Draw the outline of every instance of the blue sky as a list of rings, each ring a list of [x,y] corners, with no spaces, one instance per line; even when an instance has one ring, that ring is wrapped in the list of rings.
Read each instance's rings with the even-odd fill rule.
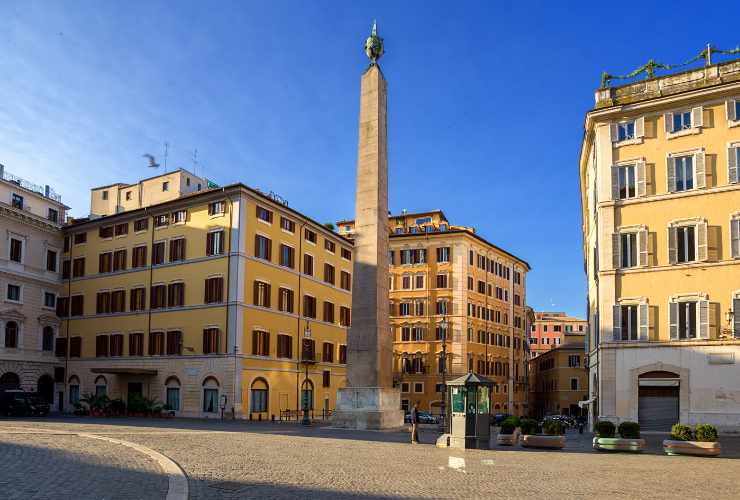
[[[624,75],[652,57],[670,64],[691,58],[708,42],[727,49],[740,43],[738,2],[641,2],[638,9],[591,2],[358,2],[335,1],[191,2],[44,2],[4,0],[0,5],[0,162],[13,173],[54,186],[77,217],[89,211],[89,187],[152,175],[141,155],[149,152],[161,159],[164,141],[170,142],[169,166],[192,168],[192,150],[198,149],[197,173],[223,184],[238,181],[283,195],[293,207],[323,222],[353,216],[360,73],[368,66],[361,47],[375,17],[387,51],[380,63],[389,82],[389,138],[390,210],[443,209],[451,222],[475,227],[481,235],[531,263],[527,302],[537,309],[554,309],[584,316],[586,290],[582,261],[577,164],[584,114],[591,106],[602,70]]]

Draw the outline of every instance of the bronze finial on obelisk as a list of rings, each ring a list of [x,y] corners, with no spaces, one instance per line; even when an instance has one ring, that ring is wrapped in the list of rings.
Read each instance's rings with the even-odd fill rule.
[[[372,63],[362,76],[361,85],[355,215],[352,302],[352,323],[348,333],[347,387],[338,391],[334,425],[343,427],[378,429],[403,426],[403,413],[400,408],[400,391],[393,387],[393,365],[392,336],[389,325],[388,212],[387,104],[387,83],[377,63],[384,51],[383,40],[377,35],[377,25],[374,23],[372,32],[365,42],[365,51]]]

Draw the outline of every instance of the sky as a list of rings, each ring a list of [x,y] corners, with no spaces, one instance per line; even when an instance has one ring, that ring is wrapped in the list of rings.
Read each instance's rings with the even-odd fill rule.
[[[585,317],[586,281],[583,267],[578,162],[585,113],[592,107],[602,71],[623,75],[650,59],[673,64],[692,58],[709,42],[723,49],[739,45],[740,2],[641,2],[638,9],[597,2],[351,1],[81,1],[51,2],[3,0],[0,9],[0,161],[10,172],[57,190],[75,217],[89,213],[89,187],[132,181],[155,174],[141,155],[150,153],[163,163],[164,142],[169,143],[168,166],[188,168],[222,185],[237,182],[280,194],[294,208],[324,223],[353,217],[357,149],[360,76],[369,64],[362,47],[375,18],[387,52],[380,62],[388,83],[389,201],[392,212],[442,209],[452,224],[473,226],[481,236],[530,263],[532,270],[527,279],[527,303],[537,310],[558,310]]]

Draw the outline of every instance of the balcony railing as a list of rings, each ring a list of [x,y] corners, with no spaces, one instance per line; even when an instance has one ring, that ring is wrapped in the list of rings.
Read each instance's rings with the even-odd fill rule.
[[[0,176],[2,179],[15,184],[23,188],[37,193],[57,202],[61,203],[61,195],[57,194],[49,185],[42,186],[31,182],[13,174],[5,170],[4,166],[0,164]]]

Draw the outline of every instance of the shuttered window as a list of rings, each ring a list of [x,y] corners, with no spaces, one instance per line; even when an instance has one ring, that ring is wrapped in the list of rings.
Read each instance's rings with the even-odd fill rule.
[[[168,297],[168,301],[167,303],[168,307],[180,307],[184,305],[184,283],[180,282],[169,284],[167,293]]]
[[[129,336],[129,356],[143,356],[143,333],[130,333]]]
[[[99,228],[99,236],[101,239],[105,239],[112,238],[113,236],[113,226],[103,226]]]
[[[669,261],[671,264],[692,262],[697,261],[701,262],[708,260],[708,230],[707,223],[702,221],[695,224],[683,225],[678,225],[669,227],[668,244],[669,242]]]
[[[126,307],[125,302],[125,298],[126,294],[125,290],[118,290],[111,292],[111,306],[110,311],[113,313],[120,313],[125,312]]]
[[[223,284],[224,282],[223,277],[212,277],[205,280],[205,288],[204,303],[219,303],[223,302]]]
[[[733,298],[734,324],[734,338],[740,338],[740,297]]]
[[[176,262],[180,261],[185,260],[185,255],[186,242],[184,238],[179,238],[170,240],[170,247],[169,258],[170,262]]]
[[[294,309],[294,294],[292,290],[285,288],[280,287],[278,295],[278,310],[284,312],[293,313]]]
[[[120,250],[116,250],[113,254],[113,270],[114,272],[118,271],[125,270],[127,266],[127,250],[122,249]]]
[[[740,258],[740,216],[731,219],[730,235],[731,239],[731,254],[733,258]],[[740,316],[740,309],[738,312],[738,316]]]
[[[77,357],[77,358],[81,357],[81,353],[82,337],[76,336],[78,337],[70,337],[70,357]]]
[[[294,248],[284,244],[280,244],[280,266],[287,267],[293,269],[295,266],[295,252]]]
[[[98,292],[96,296],[96,314],[107,314],[111,312],[111,296],[110,292]]]
[[[664,125],[665,131],[668,137],[703,126],[703,107],[694,107],[694,108],[666,113],[664,116]]]
[[[323,306],[323,321],[330,323],[334,323],[335,306],[332,302],[324,301]]]
[[[269,344],[269,332],[264,331],[254,330],[252,336],[252,354],[260,356],[269,356],[270,347]]]
[[[313,258],[312,256],[308,254],[304,254],[303,263],[303,273],[309,276],[313,276],[314,273],[313,268]]]
[[[169,355],[182,355],[182,332],[178,331],[168,331],[166,335],[167,349],[166,353]]]
[[[109,350],[109,337],[106,335],[98,335],[96,338],[96,357],[107,357]]]
[[[322,346],[322,361],[330,363],[334,363],[334,343],[324,342]]]
[[[271,260],[271,240],[261,235],[255,235],[255,248],[254,253],[255,257],[269,261]]]
[[[167,287],[163,284],[159,284],[151,286],[151,292],[150,305],[151,309],[157,309],[164,308],[166,304],[167,294]]]
[[[331,373],[328,369],[323,371],[322,381],[322,385],[325,389],[331,386]]]
[[[291,359],[292,357],[292,337],[288,335],[280,334],[277,337],[277,357]]]
[[[340,325],[342,326],[349,327],[351,324],[351,315],[350,308],[344,306],[340,306]]]
[[[639,161],[634,164],[613,166],[611,170],[612,192],[612,199],[617,200],[628,199],[645,196],[646,194],[646,184],[645,161]]]
[[[324,267],[324,282],[334,285],[335,281],[335,268],[331,265],[325,262]]]
[[[342,364],[346,364],[347,362],[347,346],[345,345],[340,345],[339,348],[339,363]]]
[[[133,288],[130,292],[130,311],[142,311],[145,309],[146,299],[146,292],[145,288]]]
[[[132,255],[132,268],[137,268],[146,267],[147,263],[147,246],[139,246],[133,248]]]
[[[152,265],[159,265],[164,264],[165,260],[165,241],[157,242],[153,243],[152,258]]]
[[[216,255],[220,255],[224,253],[224,233],[223,229],[218,231],[212,231],[206,234],[206,255],[211,256]]]
[[[115,334],[110,336],[110,356],[123,356],[123,334]]]
[[[144,219],[139,219],[135,221],[134,222],[134,230],[135,232],[139,232],[146,231],[148,228],[148,219],[146,218],[142,218]]]
[[[151,332],[149,339],[149,355],[164,355],[164,332]]]
[[[253,305],[258,306],[269,308],[271,304],[271,288],[270,284],[259,281],[254,281],[253,290]]]
[[[218,353],[220,349],[219,342],[219,337],[220,332],[218,328],[207,328],[203,330],[203,353],[206,354]]]
[[[309,318],[316,319],[316,298],[308,295],[304,295],[303,306],[303,316]]]
[[[351,291],[351,277],[350,273],[345,271],[341,271],[340,276],[340,287],[345,290],[350,291]]]
[[[728,149],[728,180],[730,184],[734,184],[740,182],[739,168],[740,162],[740,143],[736,143],[731,145]]]
[[[82,277],[85,275],[85,257],[79,258],[74,259],[73,264],[72,274],[73,278]]]
[[[120,223],[122,224],[117,224],[115,227],[115,236],[123,236],[128,234],[129,224],[127,223]]]
[[[99,256],[99,273],[107,273],[111,272],[112,268],[112,255],[111,251],[106,253],[101,253]]]
[[[706,176],[705,155],[704,151],[698,151],[694,153],[686,155],[669,155],[667,158],[667,188],[668,192],[679,192],[691,190],[697,188],[706,188]]]

